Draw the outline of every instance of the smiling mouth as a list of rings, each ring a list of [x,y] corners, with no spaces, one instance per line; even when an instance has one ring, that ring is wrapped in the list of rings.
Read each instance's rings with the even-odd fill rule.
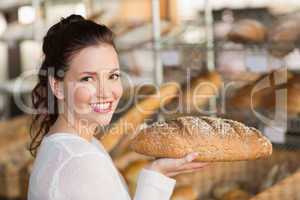
[[[107,113],[112,111],[112,103],[114,102],[110,101],[112,102],[95,103],[90,104],[94,112],[99,113]]]

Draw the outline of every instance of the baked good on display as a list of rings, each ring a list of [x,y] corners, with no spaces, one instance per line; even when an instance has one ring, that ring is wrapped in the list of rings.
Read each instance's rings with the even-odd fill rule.
[[[300,39],[300,33],[299,24],[300,16],[299,14],[297,15],[291,16],[279,21],[276,23],[274,25],[270,30],[269,35],[269,40],[270,46],[269,50],[272,55],[280,58],[285,56],[292,51],[297,45]]]
[[[157,122],[141,130],[133,139],[130,146],[132,149],[138,153],[150,156],[157,157],[180,158],[192,152],[198,152],[199,154],[197,161],[211,162],[218,161],[227,161],[252,160],[267,157],[272,154],[272,143],[256,129],[251,127],[248,127],[241,123],[231,120],[212,117],[197,117],[187,116],[164,122]]]
[[[231,30],[227,35],[228,39],[234,42],[239,43],[258,43],[262,42],[266,39],[267,33],[266,29],[263,24],[255,20],[251,19],[243,19],[234,24]]]

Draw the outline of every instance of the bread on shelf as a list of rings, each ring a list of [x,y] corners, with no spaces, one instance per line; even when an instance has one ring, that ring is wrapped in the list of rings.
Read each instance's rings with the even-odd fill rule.
[[[263,24],[258,21],[251,19],[242,19],[234,24],[231,30],[228,34],[227,36],[229,40],[238,43],[258,43],[262,42],[266,39],[267,33],[267,31]]]
[[[300,17],[299,13],[294,15],[290,16],[278,21],[271,29],[270,27],[269,38],[269,44],[270,48],[269,49],[271,54],[276,57],[283,57],[292,51],[297,45],[300,39],[300,29],[299,31],[300,22],[299,24]]]
[[[250,109],[254,108],[263,109],[271,111],[275,111],[276,108],[282,109],[286,104],[286,110],[288,114],[296,114],[300,113],[300,97],[299,93],[300,85],[300,75],[288,72],[287,74],[273,72],[267,75],[263,75],[255,81],[246,85],[242,87],[237,90],[234,96],[229,99],[228,106],[232,108],[246,109]],[[266,84],[270,84],[269,86],[261,90],[254,92],[254,88],[262,81],[267,81]],[[276,98],[276,92],[283,91],[285,89],[287,93],[285,98]],[[276,84],[277,81],[274,78],[274,74],[280,82]],[[268,99],[268,101],[265,100]]]

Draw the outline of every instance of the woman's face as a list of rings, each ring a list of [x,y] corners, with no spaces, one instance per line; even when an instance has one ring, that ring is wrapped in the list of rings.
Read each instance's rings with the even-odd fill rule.
[[[85,48],[74,55],[71,59],[69,69],[65,74],[64,83],[64,101],[69,114],[71,114],[75,121],[80,123],[81,126],[106,125],[109,123],[116,108],[123,91],[120,76],[120,72],[118,58],[116,51],[111,45],[100,45],[98,46],[93,46]]]

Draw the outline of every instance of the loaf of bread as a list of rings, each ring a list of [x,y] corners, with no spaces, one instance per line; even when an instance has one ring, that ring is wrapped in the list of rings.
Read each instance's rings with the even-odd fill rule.
[[[300,75],[295,74],[291,74],[286,82],[277,85],[271,88],[268,88],[268,93],[261,99],[265,99],[268,98],[268,101],[262,101],[261,103],[261,107],[263,107],[269,110],[275,111],[276,108],[282,108],[286,105],[286,110],[288,115],[297,115],[300,111],[300,95],[299,91],[300,87]],[[276,92],[281,90],[282,92],[284,88],[287,91],[286,98],[279,99],[276,99]]]
[[[266,93],[266,90],[261,91],[258,93],[252,96],[252,100],[251,97],[251,93],[254,87],[258,82],[264,78],[266,77],[264,76],[260,76],[262,77],[258,77],[257,80],[256,80],[245,85],[236,90],[234,95],[231,97],[227,103],[228,103],[228,107],[233,108],[245,109],[249,109],[250,110],[252,105],[252,108],[256,108],[260,106]]]
[[[234,96],[231,97],[228,102],[229,107],[246,109],[257,108],[261,108],[267,105],[264,104],[269,104],[269,102],[264,100],[267,96],[271,100],[274,96],[274,88],[272,84],[272,83],[274,79],[274,73],[276,72],[270,72],[272,73],[262,75],[255,80],[243,86],[236,91]],[[269,83],[270,86],[261,90],[258,91],[252,94],[253,90],[257,84],[258,85],[261,81],[265,81],[267,85]],[[284,74],[279,72],[277,76],[280,76],[284,78]]]
[[[278,57],[283,57],[293,50],[296,46],[296,43],[299,42],[300,38],[300,30],[299,28],[300,24],[299,19],[300,21],[300,15],[296,13],[296,15],[291,16],[281,20],[274,24],[274,26],[270,29],[269,38],[270,47],[270,52],[273,56]]]
[[[247,109],[256,108],[268,110],[273,110],[279,106],[283,107],[286,103],[287,109],[287,113],[291,115],[300,113],[300,95],[299,91],[300,87],[300,75],[291,73],[289,72],[286,74],[279,72],[274,72],[262,76],[255,81],[244,86],[237,90],[234,96],[229,99],[228,106],[232,108],[238,108]],[[270,82],[270,86],[264,89],[260,90],[256,92],[251,95],[255,86],[257,85],[266,78]],[[275,102],[283,99],[276,99],[276,92],[280,89],[286,89],[287,91],[286,102]],[[276,81],[274,79],[274,74],[279,79],[284,80],[283,82],[278,84],[279,85],[274,85]],[[265,100],[268,99],[268,101]]]
[[[243,125],[243,124],[232,120],[210,117],[197,117],[187,116],[164,122],[157,122],[141,130],[133,139],[130,146],[136,152],[150,156],[159,157],[180,158],[191,152],[198,152],[200,156],[195,160],[208,162],[219,161],[251,160],[270,156],[272,152],[272,145],[269,140],[260,133],[257,129]]]
[[[234,42],[241,43],[256,43],[263,42],[266,38],[267,33],[266,29],[263,24],[255,20],[249,19],[245,19],[238,21],[232,28],[232,29],[228,34],[228,39]]]

